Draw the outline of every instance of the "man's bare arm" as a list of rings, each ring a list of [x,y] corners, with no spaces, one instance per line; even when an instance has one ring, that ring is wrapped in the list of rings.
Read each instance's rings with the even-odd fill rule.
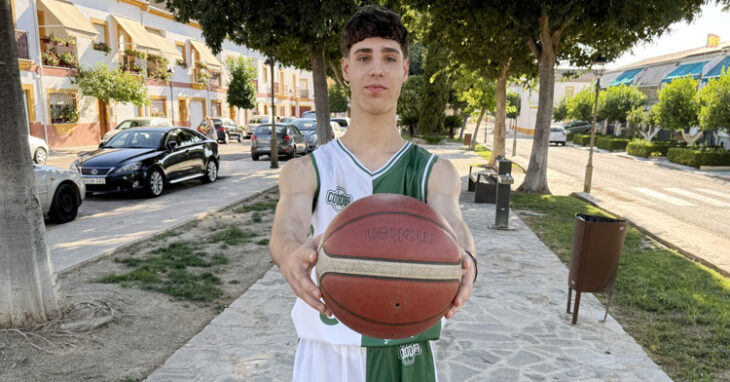
[[[311,270],[316,263],[318,240],[308,238],[311,221],[312,205],[317,185],[317,178],[313,163],[309,157],[305,156],[288,162],[282,167],[279,178],[279,188],[280,198],[276,209],[269,246],[271,255],[273,259],[297,296],[306,302],[315,309],[326,314],[330,315],[329,311],[320,300],[321,294],[319,289],[312,281],[310,277]]]
[[[466,302],[470,296],[475,276],[475,265],[472,258],[463,250],[467,250],[476,256],[476,250],[474,241],[470,231],[463,219],[459,205],[459,197],[461,190],[461,183],[456,169],[450,161],[439,158],[432,168],[428,183],[427,203],[444,217],[455,232],[457,241],[462,249],[462,278],[460,288],[450,310],[446,313],[445,318],[451,318]]]

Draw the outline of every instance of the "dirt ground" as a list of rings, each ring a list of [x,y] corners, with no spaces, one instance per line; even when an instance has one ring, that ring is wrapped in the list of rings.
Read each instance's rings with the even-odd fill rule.
[[[275,191],[246,201],[239,205],[161,235],[152,240],[119,251],[113,255],[58,277],[61,291],[68,305],[63,318],[32,330],[0,330],[0,381],[114,381],[141,381],[163,363],[172,354],[202,329],[229,304],[241,295],[272,266],[267,244],[277,195]],[[194,301],[143,288],[134,283],[99,283],[101,278],[112,273],[119,275],[131,271],[129,259],[146,259],[177,243],[189,243],[201,258],[217,260],[208,262],[204,271],[215,276],[216,286],[223,294],[206,301]],[[202,271],[194,267],[186,267],[192,273]],[[242,229],[246,235],[234,235]]]

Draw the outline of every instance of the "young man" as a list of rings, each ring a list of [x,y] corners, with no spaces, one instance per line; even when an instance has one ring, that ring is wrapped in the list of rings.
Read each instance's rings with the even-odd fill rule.
[[[401,87],[408,75],[407,46],[408,34],[397,14],[378,6],[367,6],[356,13],[345,26],[340,44],[343,55],[341,66],[344,79],[349,82],[351,90],[351,123],[342,139],[327,143],[308,156],[290,161],[282,168],[279,180],[280,197],[273,225],[270,248],[274,260],[298,297],[292,312],[292,318],[300,338],[295,359],[294,381],[380,381],[436,381],[436,373],[433,354],[429,341],[439,339],[441,323],[415,337],[401,340],[387,340],[371,338],[358,334],[337,321],[321,300],[321,293],[314,280],[313,273],[320,236],[343,206],[326,195],[333,193],[346,193],[352,201],[377,193],[400,193],[420,199],[442,214],[453,228],[462,247],[462,280],[460,289],[445,317],[450,319],[469,298],[476,274],[474,241],[462,218],[459,207],[460,181],[457,171],[449,161],[439,158],[401,138],[396,125],[396,107]],[[309,236],[311,225],[314,234]]]

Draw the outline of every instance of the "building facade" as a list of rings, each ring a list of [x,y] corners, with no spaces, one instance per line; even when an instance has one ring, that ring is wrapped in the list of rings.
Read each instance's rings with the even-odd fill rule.
[[[195,127],[207,116],[229,118],[244,126],[252,115],[271,113],[270,67],[264,64],[265,58],[258,52],[225,40],[220,54],[214,55],[205,44],[200,26],[194,22],[185,24],[176,22],[162,4],[138,0],[12,0],[19,65],[30,133],[47,141],[52,148],[98,144],[105,133],[126,118],[141,116],[165,116],[176,125]],[[145,79],[150,101],[148,106],[137,107],[129,103],[112,102],[108,107],[95,98],[83,96],[72,81],[75,75],[75,66],[92,67],[98,63],[131,72]],[[314,108],[312,76],[310,72],[277,65],[274,71],[274,90],[277,116],[298,117],[303,112]],[[229,75],[224,64],[227,57],[247,57],[257,69],[258,77],[254,82],[257,93],[257,108],[244,110],[226,104],[226,94]]]

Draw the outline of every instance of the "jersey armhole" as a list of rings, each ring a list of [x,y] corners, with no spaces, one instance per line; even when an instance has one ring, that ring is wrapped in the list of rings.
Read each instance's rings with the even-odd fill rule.
[[[427,204],[427,200],[428,182],[430,177],[431,171],[435,163],[438,159],[438,157],[432,154],[431,154],[429,158],[425,167],[422,182],[421,189],[422,201]]]
[[[320,176],[318,168],[316,159],[315,158],[314,153],[309,153],[311,154],[308,154],[312,162],[313,166],[314,167],[317,179],[317,185],[316,189],[312,203],[312,211],[314,212],[318,198],[319,193],[320,189]]]

